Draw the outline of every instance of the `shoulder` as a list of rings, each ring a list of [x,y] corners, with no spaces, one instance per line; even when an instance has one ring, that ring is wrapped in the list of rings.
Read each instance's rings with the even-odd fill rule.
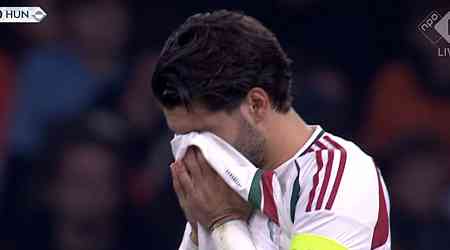
[[[326,133],[312,144],[307,153],[297,159],[297,162],[300,167],[299,181],[301,193],[300,196],[301,204],[298,205],[304,213],[325,210],[336,212],[341,214],[353,216],[359,213],[376,214],[377,209],[378,185],[377,172],[372,158],[365,153],[354,143],[328,133]],[[361,217],[368,217],[362,214]]]
[[[335,241],[350,249],[369,249],[373,238],[374,229],[378,222],[380,202],[380,197],[384,197],[379,188],[380,177],[372,158],[364,152],[354,143],[331,134],[325,133],[312,144],[303,155],[296,160],[300,170],[298,181],[300,187],[299,198],[295,208],[293,224],[293,233],[298,235],[307,234],[319,235]]]

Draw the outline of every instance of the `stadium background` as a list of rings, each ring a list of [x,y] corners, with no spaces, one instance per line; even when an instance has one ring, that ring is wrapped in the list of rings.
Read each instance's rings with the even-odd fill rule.
[[[171,187],[168,166],[171,159],[168,143],[171,137],[157,108],[151,97],[150,82],[153,66],[164,41],[173,29],[192,14],[223,8],[239,10],[256,17],[274,31],[294,62],[295,76],[295,107],[307,122],[321,124],[326,130],[355,141],[375,158],[386,179],[391,197],[393,250],[436,249],[450,249],[450,76],[450,57],[438,57],[436,48],[417,30],[417,26],[433,9],[444,13],[450,9],[448,1],[371,1],[279,0],[265,1],[211,0],[187,1],[41,0],[22,2],[2,1],[2,6],[26,5],[43,7],[49,16],[40,24],[0,24],[0,249],[10,250],[23,249],[94,250],[175,249],[180,239],[184,225],[184,220]]]

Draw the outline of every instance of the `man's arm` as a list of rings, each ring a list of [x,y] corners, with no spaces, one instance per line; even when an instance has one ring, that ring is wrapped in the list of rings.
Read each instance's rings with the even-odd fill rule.
[[[244,249],[252,250],[256,250],[251,238],[246,222],[239,220],[232,220],[221,225],[217,227],[212,231],[211,235],[215,246],[217,250]],[[187,223],[186,226],[182,241],[180,245],[179,250],[199,250],[197,240],[192,238],[192,234],[191,227],[189,223]]]
[[[294,233],[291,244],[291,250],[311,250],[334,249],[362,250],[369,249],[386,250],[390,249],[389,226],[389,216],[388,195],[380,174],[375,167],[371,159],[362,154],[349,151],[344,154],[340,151],[321,151],[316,153],[317,161],[327,167],[338,166],[345,167],[340,183],[333,175],[334,171],[330,171],[329,184],[324,184],[326,176],[318,176],[324,180],[316,183],[323,183],[317,186],[317,192],[313,192],[314,186],[303,193],[303,200],[309,201],[311,206],[306,203],[297,202],[293,229]],[[306,176],[303,183],[312,180],[312,176]],[[335,196],[329,198],[334,190]],[[344,155],[346,161],[340,161]],[[325,157],[331,155],[336,157]]]
[[[186,223],[186,226],[182,241],[180,245],[179,250],[198,250],[198,241],[197,241],[194,239],[192,239],[192,229],[189,223]]]
[[[212,237],[217,250],[231,250],[236,249],[257,250],[251,238],[250,232],[246,222],[241,220],[232,220],[221,225],[215,228],[212,232]]]

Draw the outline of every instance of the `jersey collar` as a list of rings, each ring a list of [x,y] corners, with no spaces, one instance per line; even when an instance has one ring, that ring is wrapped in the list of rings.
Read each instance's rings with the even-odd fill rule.
[[[320,125],[311,125],[310,128],[314,129],[313,133],[303,146],[288,160],[286,161],[276,168],[274,170],[277,174],[281,174],[284,170],[291,162],[292,161],[305,154],[308,149],[319,139],[322,137],[325,132]]]

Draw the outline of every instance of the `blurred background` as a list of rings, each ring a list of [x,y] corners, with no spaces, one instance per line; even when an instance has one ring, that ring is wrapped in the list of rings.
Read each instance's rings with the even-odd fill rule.
[[[450,249],[450,56],[440,57],[436,48],[417,30],[417,26],[433,9],[445,14],[450,8],[449,1],[401,1],[382,0],[376,1],[278,0],[241,1],[235,0],[162,1],[80,0],[32,0],[28,1],[2,1],[2,6],[40,6],[49,14],[41,24],[0,24],[0,241],[0,250],[93,250],[176,249],[180,241],[185,222],[171,187],[168,166],[172,159],[169,144],[171,136],[151,95],[150,81],[154,64],[165,40],[173,30],[192,14],[223,8],[242,11],[259,19],[276,33],[285,49],[294,61],[295,77],[295,108],[309,124],[319,123],[328,131],[355,141],[367,152],[372,155],[383,172],[391,195],[391,217],[393,250]]]

